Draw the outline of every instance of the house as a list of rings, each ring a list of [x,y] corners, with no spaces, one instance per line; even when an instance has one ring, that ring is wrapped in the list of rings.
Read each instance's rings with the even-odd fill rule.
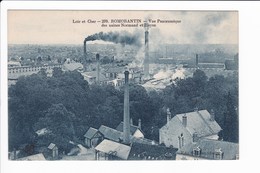
[[[123,138],[123,132],[121,132],[115,129],[102,125],[101,125],[99,129],[97,130],[103,135],[104,139],[106,139],[111,140],[117,142],[121,142]]]
[[[196,140],[188,144],[187,144],[177,151],[176,160],[235,160],[239,158],[239,147],[237,143],[233,143],[231,142],[214,140],[210,139],[203,138],[196,141]]]
[[[32,155],[25,157],[17,159],[17,160],[22,161],[45,161],[46,160],[43,154],[41,153],[33,155]]]
[[[52,143],[50,143],[48,147],[49,151],[50,150],[52,154],[52,159],[58,159],[59,155],[58,150],[58,146],[57,148],[56,144]]]
[[[97,129],[90,127],[87,132],[86,132],[84,136],[85,138],[85,143],[87,147],[92,148],[96,147],[103,139],[103,136]]]
[[[82,71],[83,69],[83,65],[81,63],[75,62],[76,61],[69,59],[71,58],[67,58],[62,67],[63,70],[66,71],[75,71],[73,70]]]
[[[159,142],[160,144],[164,143],[167,147],[172,146],[178,148],[180,148],[184,146],[184,145],[192,142],[193,138],[204,138],[218,140],[219,136],[218,137],[218,133],[222,130],[218,123],[215,120],[215,115],[213,110],[211,114],[206,110],[200,110],[195,109],[195,111],[186,113],[178,114],[172,118],[169,109],[167,111],[167,123],[160,129],[159,130]]]
[[[97,82],[97,72],[95,71],[91,71],[89,72],[83,72],[81,73],[84,78],[84,80],[88,81],[89,84],[93,84]],[[100,73],[99,76],[99,82],[102,83],[107,83],[107,81],[108,81],[102,73]]]
[[[127,160],[128,156],[130,152],[131,147],[127,145],[122,144],[117,142],[105,139],[100,143],[100,144],[95,147],[96,153],[96,160]]]
[[[117,142],[123,142],[123,132],[117,130],[103,125],[102,124],[98,130],[103,136],[105,140],[106,139]],[[131,143],[135,142],[145,144],[152,145],[156,145],[159,144],[154,141],[149,139],[144,138],[136,137],[130,134],[130,141]]]
[[[108,68],[105,72],[105,77],[111,80],[114,79],[119,78],[117,77],[122,77],[123,75],[123,73],[125,69],[125,67],[110,67],[112,68]]]
[[[132,121],[131,120],[130,129],[130,134],[135,137],[138,138],[144,138],[144,134],[142,130],[141,129],[141,121],[139,118],[139,121],[138,126],[133,125]],[[123,132],[123,127],[124,123],[122,122],[117,126],[116,130],[121,131],[119,132]]]
[[[177,148],[162,146],[164,145],[151,145],[134,142],[131,147],[130,153],[128,157],[128,160],[175,160],[176,156]]]

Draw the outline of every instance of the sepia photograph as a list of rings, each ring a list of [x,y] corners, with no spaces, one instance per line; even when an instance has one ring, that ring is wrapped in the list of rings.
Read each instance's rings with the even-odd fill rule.
[[[239,12],[230,10],[200,10],[196,11],[190,10],[138,10],[129,11],[109,10],[8,10],[7,14],[8,70],[8,156],[8,161],[57,161],[72,160],[76,161],[101,160],[130,160],[134,161],[145,160],[149,161],[168,160],[239,160],[239,43],[238,34],[239,30],[238,19]]]

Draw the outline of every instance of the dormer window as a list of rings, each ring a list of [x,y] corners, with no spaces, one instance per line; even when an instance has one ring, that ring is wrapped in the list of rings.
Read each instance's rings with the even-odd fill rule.
[[[222,152],[221,148],[217,149],[216,149],[214,153],[214,159],[217,160],[222,160],[223,158],[224,153]]]
[[[201,155],[201,148],[198,146],[194,148],[193,151],[193,156],[196,156],[197,157]]]

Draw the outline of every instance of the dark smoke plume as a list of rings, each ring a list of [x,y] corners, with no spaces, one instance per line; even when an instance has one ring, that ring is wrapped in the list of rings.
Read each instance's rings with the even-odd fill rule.
[[[139,33],[136,33],[132,34],[126,31],[122,31],[124,32],[111,32],[105,33],[101,32],[91,35],[86,38],[85,37],[85,42],[90,41],[101,40],[111,42],[118,44],[118,43],[124,46],[125,45],[130,45],[141,46],[141,42],[140,39],[141,37]]]

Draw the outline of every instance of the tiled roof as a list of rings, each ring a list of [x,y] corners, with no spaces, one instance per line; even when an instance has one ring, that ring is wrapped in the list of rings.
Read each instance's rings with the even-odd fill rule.
[[[18,159],[16,160],[29,161],[45,161],[46,160],[43,154],[42,153],[38,153],[40,154],[37,154],[25,157]]]
[[[239,153],[239,145],[236,143],[229,142],[223,141],[213,140],[202,138],[204,139],[200,139],[197,143],[190,143],[184,146],[179,150],[178,150],[177,154],[189,155],[192,156],[193,154],[193,149],[197,147],[198,147],[201,149],[201,153],[200,157],[208,159],[214,159],[214,155],[215,151],[222,151],[223,153],[223,160],[234,160]]]
[[[224,68],[225,67],[223,63],[200,63],[197,65],[201,68]]]
[[[170,160],[175,160],[176,156],[177,148],[172,148],[163,146],[155,145],[150,145],[133,142],[130,153],[128,159],[131,160]]]
[[[183,128],[179,129],[182,130],[184,127],[185,128],[192,136],[194,132],[197,132],[198,136],[198,137],[202,137],[217,134],[221,129],[221,128],[215,120],[210,120],[210,115],[208,111],[206,110],[199,110],[201,111],[196,111],[183,114],[178,114],[170,120],[170,124],[171,126],[175,126],[177,131],[179,128],[176,127],[181,126],[183,127]],[[182,126],[182,119],[182,118],[185,114],[187,117],[187,125],[186,127]],[[166,125],[161,128],[166,128],[167,125]]]
[[[109,140],[106,140],[106,139],[102,141],[99,145],[95,147],[96,150],[109,154],[111,154],[125,160],[127,159],[130,151],[131,147],[126,145]]]
[[[131,141],[137,143],[149,145],[158,145],[158,142],[145,138],[137,138],[133,137],[132,139],[131,137]]]
[[[85,137],[90,139],[99,131],[97,129],[90,127],[84,136]]]
[[[118,139],[123,139],[123,133],[119,131],[109,127],[103,125],[102,124],[98,130],[104,135],[104,138],[108,138],[107,139],[119,142],[120,140]]]
[[[97,72],[96,71],[93,71],[89,72],[82,72],[81,74],[84,76],[89,78],[94,77],[96,78],[97,76]],[[101,81],[107,81],[106,77],[101,73],[100,72],[99,79]]]
[[[52,150],[56,145],[52,143],[50,143],[48,147],[48,149]]]
[[[121,132],[112,128],[102,125],[101,125],[99,129],[98,129],[100,133],[102,133],[104,136],[104,138],[114,141],[119,142],[122,140],[123,140],[123,132]],[[152,145],[157,144],[156,142],[145,138],[137,138],[131,135],[130,138],[131,142],[136,142],[144,144]]]
[[[125,69],[125,67],[113,67],[108,69],[104,72],[109,73],[123,73]]]
[[[130,125],[130,132],[132,136],[136,131],[137,129],[141,130],[137,127],[139,126]],[[123,132],[123,124],[125,123],[121,122],[117,127],[116,130]]]
[[[64,70],[72,71],[76,70],[84,68],[82,67],[84,66],[80,63],[74,62],[70,62],[72,63],[64,63],[63,66]]]

